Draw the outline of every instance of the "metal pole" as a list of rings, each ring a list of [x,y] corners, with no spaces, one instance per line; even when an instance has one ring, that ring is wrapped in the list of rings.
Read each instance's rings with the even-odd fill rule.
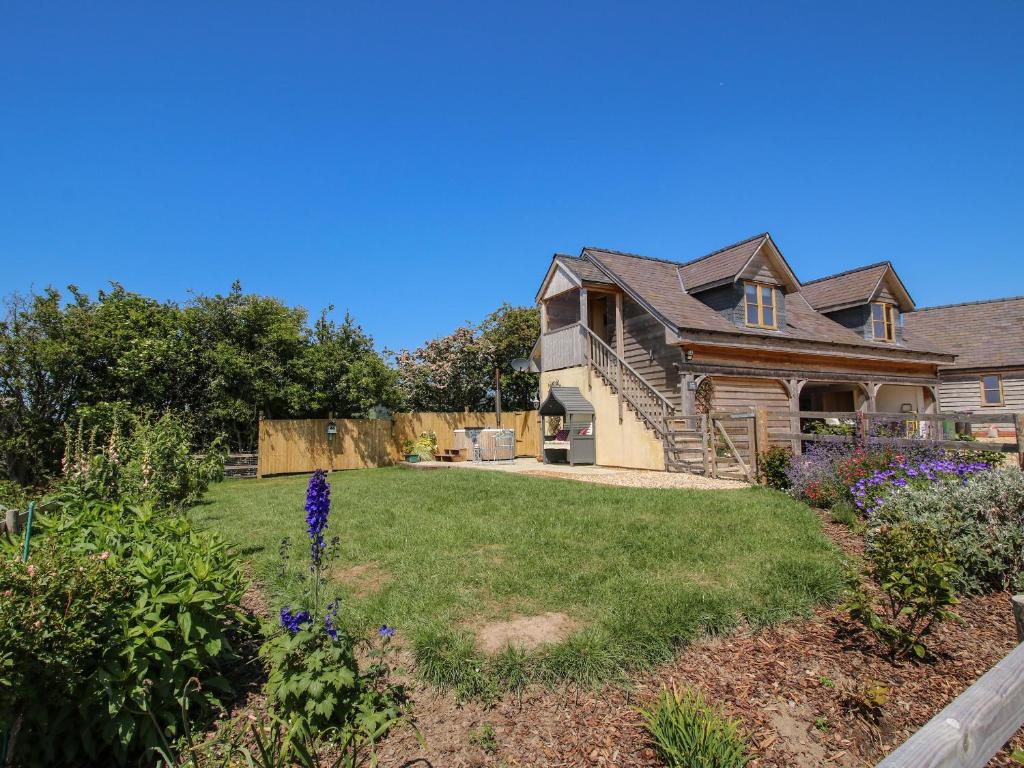
[[[495,384],[496,390],[495,397],[496,419],[496,426],[500,429],[502,418],[501,393],[501,371],[500,367],[496,367],[495,372]]]
[[[26,527],[24,540],[23,557],[23,562],[27,562],[29,555],[30,542],[31,536],[34,511],[36,504],[34,501],[29,504],[26,522]]]

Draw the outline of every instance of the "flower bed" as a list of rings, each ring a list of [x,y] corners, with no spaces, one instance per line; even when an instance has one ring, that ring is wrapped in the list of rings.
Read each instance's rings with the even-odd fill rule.
[[[891,493],[904,488],[924,488],[937,483],[961,483],[967,478],[980,472],[988,471],[991,467],[986,463],[965,461],[954,459],[930,459],[922,461],[909,461],[902,457],[898,457],[895,461],[887,467],[873,471],[868,475],[859,477],[849,488],[855,505],[865,516],[870,516],[885,500]]]

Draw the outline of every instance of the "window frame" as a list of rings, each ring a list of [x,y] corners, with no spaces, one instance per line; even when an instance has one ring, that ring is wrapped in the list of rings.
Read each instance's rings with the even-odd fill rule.
[[[980,376],[979,384],[980,388],[981,406],[990,408],[997,407],[1003,407],[1005,403],[1002,374],[984,374]],[[988,378],[995,378],[998,389],[999,401],[994,403],[988,402],[986,396],[987,389],[984,382]]]
[[[870,312],[870,322],[872,339],[889,343],[894,343],[896,339],[897,324],[896,307],[892,304],[885,302],[872,302]],[[883,316],[881,321],[876,320],[874,314],[875,307],[881,307]],[[884,336],[878,336],[876,332],[876,323],[882,322],[883,328]]]
[[[767,283],[755,281],[743,281],[743,291],[744,323],[746,327],[767,330],[778,330],[778,303],[776,293],[777,286]],[[757,322],[752,324],[749,320],[749,310],[750,306],[748,292],[749,287],[755,287],[756,303],[756,312]],[[771,302],[770,307],[772,315],[772,323],[767,325],[764,321],[764,308],[770,306],[763,302],[763,292],[766,288],[771,292]]]

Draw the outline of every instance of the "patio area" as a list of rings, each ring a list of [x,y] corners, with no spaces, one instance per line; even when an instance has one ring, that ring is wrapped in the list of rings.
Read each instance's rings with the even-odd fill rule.
[[[750,487],[741,482],[688,474],[589,465],[543,464],[533,457],[520,457],[511,462],[486,461],[478,462],[468,461],[458,462],[424,461],[415,463],[401,462],[399,466],[417,470],[475,470],[567,479],[612,486],[647,488],[718,490],[740,489]]]

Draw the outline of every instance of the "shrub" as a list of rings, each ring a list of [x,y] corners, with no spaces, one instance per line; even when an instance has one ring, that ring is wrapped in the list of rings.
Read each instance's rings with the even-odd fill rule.
[[[831,516],[833,521],[847,526],[853,529],[863,529],[863,524],[854,506],[845,500],[835,504],[831,510]]]
[[[792,452],[788,447],[774,446],[759,454],[758,459],[759,478],[762,483],[772,488],[783,490],[789,489],[791,484],[787,474],[792,460]]]
[[[726,717],[720,709],[707,705],[699,692],[687,690],[680,694],[674,687],[670,690],[664,687],[655,705],[651,710],[639,709],[659,754],[669,768],[741,768],[751,761],[745,737],[741,734],[739,722]]]
[[[959,570],[947,553],[943,541],[927,528],[906,524],[878,529],[868,554],[870,575],[883,595],[879,605],[862,585],[854,591],[847,605],[851,618],[863,624],[887,645],[893,659],[912,653],[920,659],[928,655],[924,639],[940,621],[958,618],[948,609],[957,603],[953,585]]]
[[[982,463],[967,463],[953,459],[933,459],[911,463],[899,457],[886,468],[876,470],[870,475],[857,480],[850,488],[856,506],[864,513],[869,515],[890,495],[899,490],[910,488],[923,488],[937,483],[944,486],[950,486],[963,483],[965,479],[980,472],[985,472],[990,469],[989,465]]]
[[[200,456],[193,454],[193,429],[182,417],[169,412],[156,419],[141,418],[115,410],[109,414],[103,410],[101,419],[93,412],[79,418],[76,429],[67,428],[65,432],[65,453],[62,463],[63,479],[58,492],[64,497],[108,501],[151,502],[160,508],[180,508],[193,502],[208,488],[209,484],[222,478],[226,452],[218,439]],[[87,436],[85,426],[92,423]]]
[[[869,521],[868,548],[875,548],[878,533],[883,527],[906,524],[925,528],[941,539],[961,571],[956,581],[959,588],[967,592],[1024,588],[1024,473],[1014,467],[971,474],[964,482],[951,482],[906,489],[886,497],[873,511]]]
[[[235,657],[229,637],[247,623],[239,605],[243,590],[237,562],[218,535],[195,531],[184,518],[155,512],[150,508],[100,502],[70,502],[58,512],[38,517],[33,552],[25,571],[52,573],[56,591],[61,578],[71,587],[48,598],[42,593],[25,599],[64,601],[57,609],[81,612],[81,636],[75,626],[65,628],[71,648],[78,650],[77,671],[68,676],[66,695],[53,696],[53,691],[33,680],[10,691],[9,706],[23,717],[18,759],[25,765],[109,762],[121,765],[134,761],[161,742],[160,729],[176,736],[181,718],[177,698],[190,679],[197,679],[200,689],[190,700],[191,711],[200,717],[219,707],[229,689],[223,674]],[[17,630],[20,607],[4,605],[0,615],[0,648],[23,648]],[[34,677],[63,676],[65,668],[53,648]],[[15,666],[31,667],[31,660],[15,660]],[[70,568],[81,568],[81,575],[66,572]]]

